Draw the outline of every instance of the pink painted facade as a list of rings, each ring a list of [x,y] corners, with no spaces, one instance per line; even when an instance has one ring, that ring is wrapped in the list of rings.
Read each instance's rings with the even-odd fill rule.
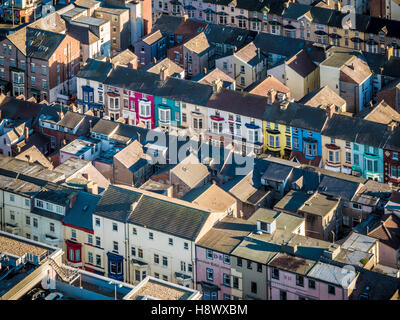
[[[197,289],[203,293],[203,299],[205,300],[212,299],[223,300],[225,295],[231,296],[231,287],[224,285],[224,273],[231,279],[231,265],[224,262],[224,254],[217,251],[209,250],[212,251],[212,259],[207,257],[207,249],[196,245],[196,269]],[[213,270],[213,280],[207,279],[207,269]],[[212,297],[210,293],[212,291],[217,293],[216,297]]]
[[[135,124],[137,125],[141,122],[145,124],[147,128],[151,129],[155,129],[155,111],[154,96],[132,91],[129,91],[129,113],[135,113]],[[140,111],[139,105],[148,103],[150,104],[150,111],[149,115],[144,116]],[[126,117],[124,116],[126,123],[131,124],[129,121],[133,117]]]
[[[315,281],[315,289],[309,288],[309,279],[304,275],[304,287],[296,285],[296,275],[295,273],[279,270],[279,280],[272,277],[273,268],[268,266],[268,280],[270,284],[270,291],[269,296],[271,300],[281,300],[281,291],[286,293],[286,300],[293,300],[307,299],[314,300],[347,300],[351,292],[347,289],[345,289],[339,286],[335,286],[335,295],[328,293],[328,288],[329,284],[315,279],[310,279]]]

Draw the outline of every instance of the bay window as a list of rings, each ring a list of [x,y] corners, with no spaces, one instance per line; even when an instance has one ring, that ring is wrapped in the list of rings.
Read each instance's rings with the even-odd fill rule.
[[[170,115],[170,110],[166,109],[160,109],[159,111],[159,115],[160,121],[169,122],[171,120]]]
[[[377,160],[370,159],[366,159],[366,167],[367,171],[373,172],[377,172],[378,170],[378,165]]]
[[[305,146],[306,155],[309,156],[315,156],[317,153],[317,147],[315,143],[306,143]]]
[[[223,122],[212,121],[212,132],[215,133],[222,133],[223,128],[222,123]]]
[[[248,132],[248,138],[249,142],[257,143],[259,139],[258,138],[258,130],[249,129]]]
[[[336,163],[340,162],[339,161],[339,151],[331,151],[330,149],[329,154],[329,162]]]
[[[140,101],[139,104],[139,115],[142,117],[150,117],[150,102]]]
[[[273,148],[279,148],[279,136],[276,136],[270,135],[269,140],[269,146]]]
[[[119,107],[119,98],[114,98],[110,97],[109,100],[109,107],[112,109],[118,109]]]

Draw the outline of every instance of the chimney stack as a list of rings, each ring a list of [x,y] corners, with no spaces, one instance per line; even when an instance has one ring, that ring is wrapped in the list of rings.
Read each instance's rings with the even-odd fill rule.
[[[397,126],[398,125],[396,121],[393,121],[388,124],[388,129],[389,127],[390,131],[394,131],[394,130]]]
[[[160,72],[160,79],[161,81],[165,81],[167,77],[167,68],[164,64],[162,67],[161,65]]]
[[[327,114],[329,118],[331,118],[335,112],[336,107],[335,106],[334,104],[331,104],[325,107],[327,108],[325,109]]]
[[[213,84],[213,91],[214,93],[218,93],[221,90],[222,86],[222,81],[219,79],[218,79],[214,81]]]
[[[274,102],[276,94],[275,90],[272,87],[268,92],[267,97],[269,105],[270,104],[272,104]]]
[[[393,55],[393,46],[387,46],[386,51],[387,60],[390,60]]]
[[[26,142],[29,138],[29,127],[25,126],[24,130],[24,134],[25,140]]]

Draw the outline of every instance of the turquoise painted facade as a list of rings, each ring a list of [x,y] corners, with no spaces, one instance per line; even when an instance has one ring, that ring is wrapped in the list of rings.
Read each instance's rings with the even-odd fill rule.
[[[360,173],[363,178],[375,180],[380,182],[384,182],[384,152],[382,148],[373,147],[361,144],[353,143],[352,147],[353,153],[353,163],[352,170],[360,172]]]
[[[181,102],[170,99],[156,96],[155,99],[155,127],[175,127],[180,126],[181,122],[181,115],[180,110]]]

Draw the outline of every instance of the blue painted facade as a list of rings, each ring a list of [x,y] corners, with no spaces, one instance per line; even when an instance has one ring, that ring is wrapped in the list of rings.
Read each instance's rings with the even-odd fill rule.
[[[116,280],[123,281],[124,281],[124,273],[123,264],[124,266],[123,260],[123,256],[110,252],[108,252],[107,255],[108,259],[108,263],[107,267],[108,271],[108,277]]]
[[[299,151],[303,153],[306,159],[310,160],[314,160],[317,156],[322,156],[322,150],[321,133],[292,127],[292,150]]]

